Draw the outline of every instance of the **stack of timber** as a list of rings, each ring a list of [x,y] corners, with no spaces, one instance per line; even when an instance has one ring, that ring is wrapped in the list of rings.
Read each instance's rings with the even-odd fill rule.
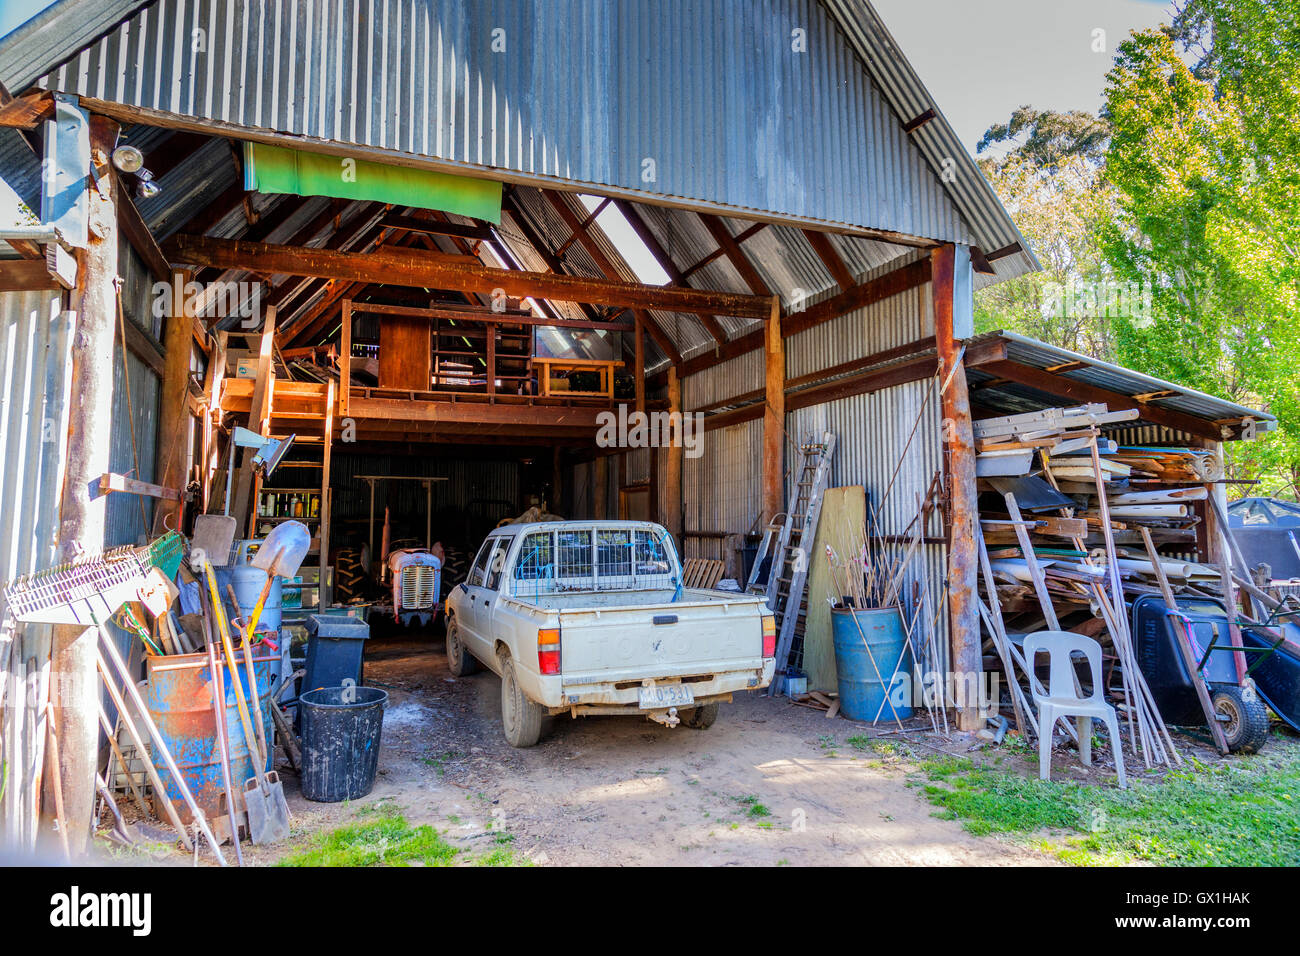
[[[1157,590],[1160,571],[1186,583],[1219,580],[1218,568],[1159,556],[1155,540],[1189,550],[1194,546],[1206,487],[1181,487],[1174,479],[1206,480],[1203,456],[1191,449],[1138,449],[1122,447],[1102,435],[1099,429],[1134,419],[1135,410],[1112,412],[1103,404],[1045,411],[975,422],[981,514],[981,615],[986,633],[986,667],[1002,670],[1007,679],[1010,707],[1021,730],[1037,733],[1031,689],[1041,689],[1040,677],[1031,671],[1020,650],[1021,636],[1044,630],[1068,630],[1098,639],[1106,656],[1107,692],[1120,711],[1129,749],[1149,766],[1182,762],[1136,661],[1125,596]]]

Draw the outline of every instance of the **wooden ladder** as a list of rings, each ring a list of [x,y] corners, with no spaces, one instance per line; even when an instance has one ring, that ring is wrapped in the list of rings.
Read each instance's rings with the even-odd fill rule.
[[[818,441],[805,443],[801,448],[801,463],[796,486],[795,500],[786,517],[768,583],[768,606],[774,611],[777,625],[776,670],[767,694],[774,697],[787,670],[796,637],[802,642],[806,583],[812,555],[808,553],[814,545],[820,511],[829,481],[831,461],[837,437],[827,430]]]

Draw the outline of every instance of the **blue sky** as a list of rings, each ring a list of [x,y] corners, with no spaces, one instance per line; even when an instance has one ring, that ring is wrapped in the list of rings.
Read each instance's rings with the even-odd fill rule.
[[[49,0],[0,0],[0,36],[4,36],[18,26],[25,22],[46,6],[50,5]]]

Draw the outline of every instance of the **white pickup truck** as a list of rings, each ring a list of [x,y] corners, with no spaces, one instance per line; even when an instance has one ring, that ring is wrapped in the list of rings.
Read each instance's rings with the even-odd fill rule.
[[[774,674],[775,622],[761,596],[683,587],[682,567],[671,537],[661,525],[637,521],[556,521],[500,527],[485,538],[466,581],[448,595],[446,644],[449,667],[456,677],[474,672],[480,662],[501,676],[503,732],[511,745],[525,748],[539,741],[543,716],[568,713],[572,716],[640,714],[671,727],[682,721],[700,730],[714,723],[720,701],[729,701],[734,692],[767,687]]]

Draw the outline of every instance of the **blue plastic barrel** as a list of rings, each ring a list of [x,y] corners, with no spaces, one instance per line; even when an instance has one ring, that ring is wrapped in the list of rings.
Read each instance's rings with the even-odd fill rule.
[[[209,819],[224,817],[224,784],[213,704],[215,689],[206,653],[147,658],[147,686],[143,695],[146,706],[195,801]],[[231,780],[239,803],[244,782],[253,776],[253,764],[236,701],[235,684],[224,661],[221,666],[225,689],[225,717],[231,767]],[[254,651],[254,671],[268,749],[273,737],[273,724],[269,709],[271,664],[279,659]],[[159,770],[167,795],[186,824],[192,818],[175,780],[158,757],[156,745],[150,740],[151,757]],[[242,652],[236,649],[237,673],[251,720],[256,720]],[[271,769],[271,753],[267,753],[267,770]]]
[[[247,621],[251,615],[266,581],[265,571],[246,564],[235,564],[227,566],[214,568],[220,595],[229,615]],[[258,624],[258,630],[279,630],[282,619],[283,578],[275,576]],[[238,607],[232,607],[227,588],[228,584],[233,586],[238,603]]]
[[[875,722],[878,717],[886,721],[911,717],[911,656],[904,654],[906,637],[899,609],[895,608],[861,609],[832,609],[832,628],[840,702],[840,713],[849,719]],[[893,686],[893,706],[886,702],[886,689]]]

